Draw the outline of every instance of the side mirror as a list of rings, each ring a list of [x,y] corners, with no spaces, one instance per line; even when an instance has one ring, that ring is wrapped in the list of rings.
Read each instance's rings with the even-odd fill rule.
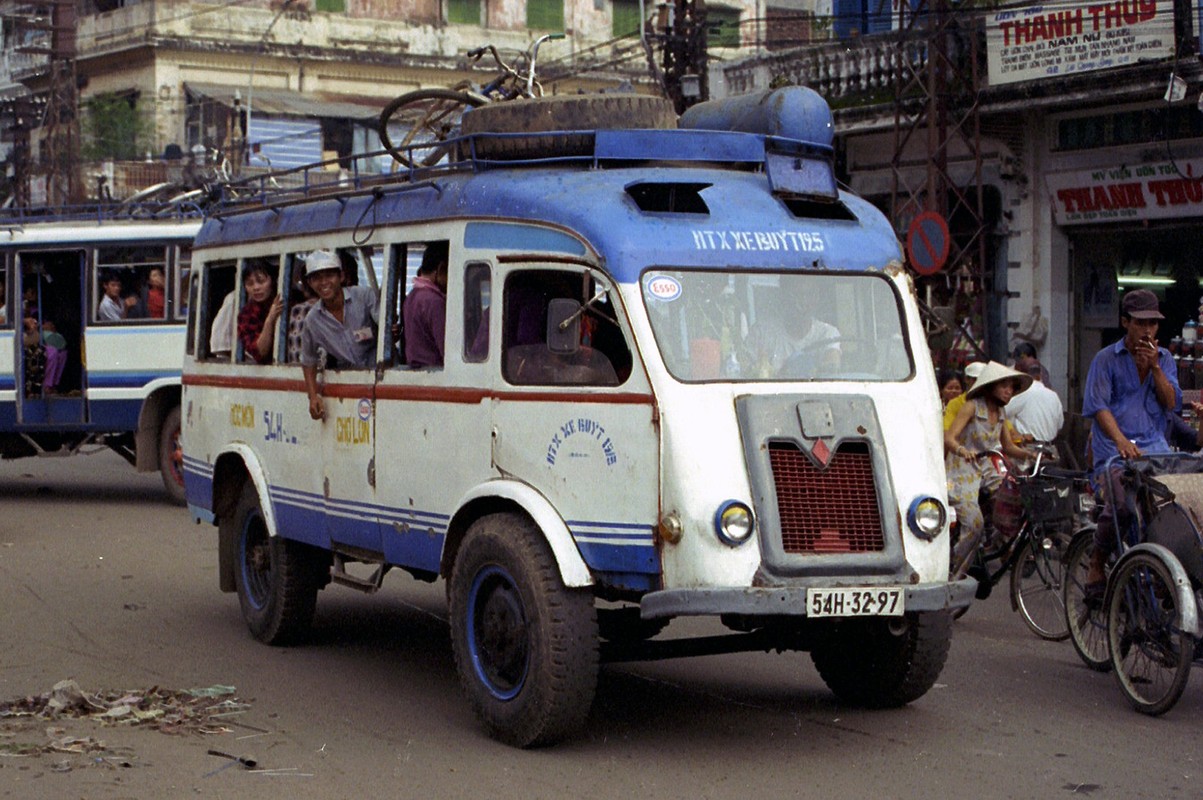
[[[581,305],[578,301],[568,298],[554,298],[549,301],[546,337],[547,345],[550,352],[563,355],[574,354],[579,350]]]

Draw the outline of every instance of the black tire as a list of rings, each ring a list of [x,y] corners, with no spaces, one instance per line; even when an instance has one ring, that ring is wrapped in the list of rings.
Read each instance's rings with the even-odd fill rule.
[[[474,109],[463,116],[462,129],[463,134],[490,133],[543,133],[555,131],[592,131],[600,129],[676,129],[676,115],[670,102],[662,98],[648,95],[611,94],[607,95],[567,95],[494,103]],[[480,137],[474,141],[477,156],[492,159],[515,159],[589,155],[592,151],[594,138],[591,132],[573,136],[542,136],[503,138]]]
[[[315,610],[317,592],[323,584],[323,571],[329,568],[324,552],[280,536],[270,537],[254,484],[247,480],[233,514],[220,518],[221,536],[231,535],[235,544],[235,584],[244,620],[255,639],[270,645],[288,645],[301,641],[310,631]]]
[[[814,646],[811,655],[820,676],[841,702],[869,708],[886,708],[902,706],[924,695],[936,681],[946,660],[951,640],[951,617],[947,611],[910,613],[895,621],[881,618],[841,620],[832,631]]]
[[[1063,585],[1067,626],[1074,649],[1085,664],[1093,671],[1105,672],[1111,669],[1105,614],[1101,603],[1092,608],[1085,601],[1085,584],[1093,548],[1093,530],[1084,530],[1075,535],[1066,551]]]
[[[1119,565],[1109,580],[1107,600],[1107,624],[1112,666],[1121,689],[1134,709],[1148,715],[1160,715],[1172,708],[1180,697],[1187,682],[1195,648],[1194,637],[1182,630],[1178,595],[1170,571],[1161,559],[1150,553],[1137,553]]]
[[[180,442],[181,430],[181,411],[179,406],[175,406],[165,417],[159,432],[158,454],[159,458],[159,468],[167,495],[174,504],[181,505],[185,504],[185,494],[182,451]]]
[[[1013,604],[1030,630],[1043,639],[1050,641],[1063,641],[1070,636],[1065,610],[1064,573],[1064,556],[1067,544],[1067,536],[1054,532],[1046,533],[1036,529],[1017,562],[1012,567],[1010,591]]]
[[[539,531],[528,520],[511,514],[493,514],[477,520],[468,531],[452,568],[449,589],[452,642],[459,677],[475,713],[493,738],[516,747],[549,745],[578,731],[585,723],[595,694],[598,670],[598,630],[592,595],[588,590],[565,588],[555,560]]]
[[[466,110],[485,104],[485,98],[471,93],[447,89],[425,89],[402,94],[385,106],[378,121],[378,131],[382,144],[394,159],[408,168],[428,167],[438,163],[451,149],[441,143],[460,134],[461,118]],[[401,124],[407,129],[403,140],[393,143],[389,131],[389,123]],[[411,147],[426,142],[433,144],[428,148]]]

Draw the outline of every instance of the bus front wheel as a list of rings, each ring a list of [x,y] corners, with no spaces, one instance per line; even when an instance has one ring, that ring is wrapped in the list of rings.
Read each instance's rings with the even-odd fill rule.
[[[582,728],[593,700],[598,672],[598,629],[592,595],[588,590],[564,587],[554,558],[542,536],[528,520],[509,514],[493,514],[476,521],[468,531],[451,572],[449,591],[453,648],[459,677],[475,712],[493,738],[521,748],[551,744]]]

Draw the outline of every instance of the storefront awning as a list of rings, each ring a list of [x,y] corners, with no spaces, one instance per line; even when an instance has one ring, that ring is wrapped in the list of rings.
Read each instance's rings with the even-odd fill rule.
[[[344,119],[368,122],[377,119],[386,101],[316,92],[307,93],[273,90],[261,90],[256,88],[250,98],[253,115],[331,119]],[[200,96],[233,109],[235,92],[239,92],[241,108],[245,108],[248,101],[248,87],[189,82],[184,86],[189,93]]]

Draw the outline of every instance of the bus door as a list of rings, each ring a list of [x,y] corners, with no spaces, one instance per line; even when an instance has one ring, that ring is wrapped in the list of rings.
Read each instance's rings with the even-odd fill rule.
[[[83,351],[86,250],[19,251],[15,272],[17,287],[14,308],[17,420],[18,426],[38,428],[81,425],[87,421],[87,386],[86,355]]]
[[[382,553],[380,530],[376,507],[375,446],[375,370],[365,369],[325,370],[323,392],[326,414],[322,438],[323,491],[326,507],[326,525],[334,550],[361,551],[368,558]],[[378,289],[376,277],[371,265],[372,253],[362,248],[340,248],[336,252],[343,264],[344,284]]]
[[[654,422],[654,398],[631,343],[615,288],[595,273],[583,268],[537,268],[533,265],[509,270],[501,287],[501,384],[496,394],[493,415],[495,430],[493,460],[499,469],[529,485],[550,500],[564,520],[580,552],[592,570],[607,573],[611,585],[640,590],[657,589],[660,569],[652,532],[658,518],[659,439]]]

